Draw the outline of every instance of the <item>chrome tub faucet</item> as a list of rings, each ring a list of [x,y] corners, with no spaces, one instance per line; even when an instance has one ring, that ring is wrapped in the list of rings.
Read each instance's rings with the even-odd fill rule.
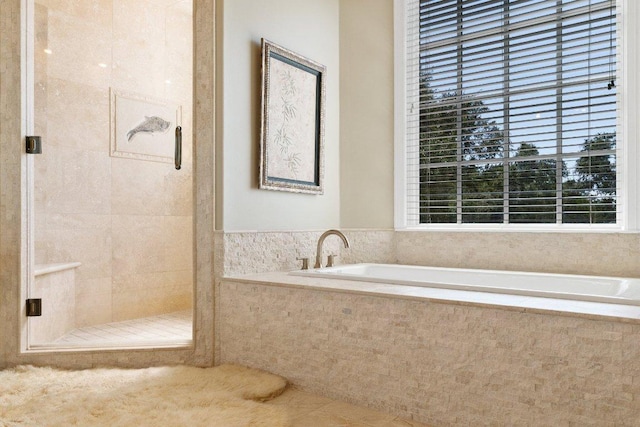
[[[331,235],[335,235],[341,238],[344,244],[345,248],[349,248],[349,242],[347,238],[341,231],[334,229],[330,229],[322,234],[318,240],[317,249],[316,261],[314,267],[315,268],[322,268],[322,250],[324,241],[327,237]],[[331,255],[329,263],[333,266],[333,259],[336,255]]]

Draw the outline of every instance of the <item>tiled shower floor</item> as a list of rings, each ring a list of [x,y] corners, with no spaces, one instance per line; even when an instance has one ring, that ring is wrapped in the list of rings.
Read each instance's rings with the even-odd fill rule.
[[[67,347],[85,347],[142,346],[151,345],[155,346],[170,345],[187,345],[191,343],[192,335],[192,314],[191,310],[187,310],[150,317],[128,320],[75,329],[55,341],[52,345],[56,347],[60,346]]]

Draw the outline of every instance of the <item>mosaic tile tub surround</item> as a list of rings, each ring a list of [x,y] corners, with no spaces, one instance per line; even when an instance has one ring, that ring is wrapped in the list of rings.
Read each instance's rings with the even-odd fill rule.
[[[611,320],[602,317],[540,312],[526,309],[373,296],[304,288],[281,287],[272,283],[255,284],[241,279],[225,280],[220,276],[238,276],[269,271],[286,271],[300,268],[295,258],[303,252],[313,256],[319,232],[219,233],[217,239],[219,269],[216,304],[216,360],[220,363],[235,362],[270,370],[284,376],[303,389],[435,425],[495,424],[500,425],[634,425],[640,417],[640,322]],[[632,234],[479,233],[343,230],[352,243],[350,249],[343,249],[335,242],[340,264],[363,262],[395,263],[550,272],[639,276],[640,238]],[[592,260],[587,272],[579,266],[578,259]]]
[[[244,282],[240,280],[221,281],[216,312],[220,363],[234,362],[265,369],[287,377],[293,383],[308,391],[390,412],[399,416],[442,426],[491,424],[498,425],[562,425],[633,426],[640,417],[640,323],[590,319],[585,317],[535,313],[526,310],[362,295]]]
[[[216,232],[216,277],[224,277],[274,271],[287,271],[300,269],[303,263],[296,258],[309,258],[311,267],[315,259],[318,239],[324,230],[314,230],[310,231],[236,232]],[[350,249],[344,249],[340,240],[334,236],[326,239],[323,250],[323,264],[329,254],[337,254],[337,264],[349,264],[361,262],[395,263],[395,239],[393,230],[343,230],[350,242]]]
[[[459,268],[479,268],[503,270],[628,277],[640,277],[640,234],[632,233],[472,232],[440,231],[431,232],[358,229],[341,229],[350,240],[350,249],[342,248],[339,239],[329,238],[325,241],[324,257],[331,253],[338,255],[337,264],[350,264],[362,262],[379,263],[391,263]],[[315,258],[317,240],[324,230],[308,230],[304,231],[280,231],[266,232],[244,231],[216,233],[216,273],[218,277],[224,277],[274,271],[287,271],[300,268],[301,264],[296,257]]]

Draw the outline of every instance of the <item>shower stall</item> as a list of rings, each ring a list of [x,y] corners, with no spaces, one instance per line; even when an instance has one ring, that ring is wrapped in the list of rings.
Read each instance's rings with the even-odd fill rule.
[[[193,273],[193,208],[192,147],[193,13],[191,0],[33,0],[28,2],[26,39],[27,55],[27,134],[27,153],[31,170],[28,196],[29,230],[28,262],[30,275],[27,286],[28,348],[83,348],[190,345],[192,337]]]

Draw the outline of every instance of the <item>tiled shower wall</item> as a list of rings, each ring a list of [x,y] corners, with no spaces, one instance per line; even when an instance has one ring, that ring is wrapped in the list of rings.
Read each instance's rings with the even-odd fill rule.
[[[35,17],[35,130],[44,140],[43,154],[35,157],[36,245],[36,263],[81,262],[76,274],[76,323],[78,327],[151,315],[190,308],[192,297],[192,169],[191,165],[192,29],[190,1],[156,0],[107,0],[96,2],[66,2],[36,0]],[[110,88],[150,97],[171,100],[183,106],[184,160],[182,169],[177,172],[171,164],[110,156]]]

